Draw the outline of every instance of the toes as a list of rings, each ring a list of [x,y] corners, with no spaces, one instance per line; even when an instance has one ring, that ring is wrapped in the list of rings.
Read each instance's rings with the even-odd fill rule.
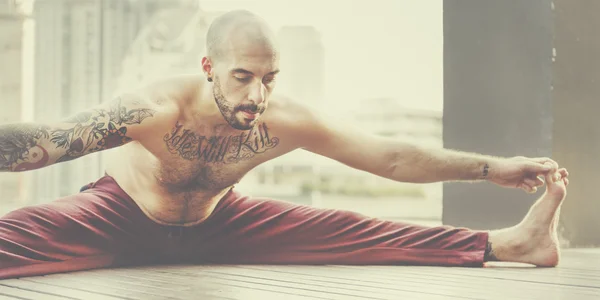
[[[556,179],[557,174],[549,173],[547,173],[544,178],[547,184],[549,185],[556,182],[555,177]]]
[[[554,183],[559,184],[559,185],[564,184],[566,185],[565,180],[568,178],[565,178],[558,173],[557,173],[554,175],[553,176],[555,179]]]
[[[557,182],[561,181],[564,176],[559,172],[558,171],[556,172],[550,172],[546,174],[545,178],[544,178],[547,184],[557,183]]]
[[[568,177],[569,174],[567,170],[565,169],[567,168],[562,168],[558,170],[558,173],[564,178]]]
[[[553,176],[554,182],[558,182],[562,179],[562,175],[561,174],[557,172],[557,174],[556,172]]]

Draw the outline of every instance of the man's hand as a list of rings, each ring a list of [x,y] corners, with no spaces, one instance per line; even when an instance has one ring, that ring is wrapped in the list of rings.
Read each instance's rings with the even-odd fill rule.
[[[550,158],[528,158],[519,156],[519,157],[510,158],[498,160],[489,166],[487,178],[491,182],[503,187],[512,188],[519,188],[524,190],[529,193],[535,193],[538,187],[544,186],[544,181],[540,178],[545,178],[546,175],[551,174],[548,178],[552,178],[555,181],[560,179],[561,177],[565,179],[565,184],[568,184],[568,171],[564,168],[559,169],[558,164]]]

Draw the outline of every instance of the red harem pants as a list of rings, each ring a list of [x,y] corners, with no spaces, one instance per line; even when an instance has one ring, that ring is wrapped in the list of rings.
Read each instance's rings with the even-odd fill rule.
[[[488,237],[488,232],[446,226],[432,227],[418,226],[370,218],[356,213],[330,209],[320,209],[267,199],[245,197],[232,190],[219,203],[211,216],[201,224],[191,227],[164,226],[151,221],[109,175],[85,187],[82,192],[49,203],[18,209],[0,218],[0,279],[48,274],[98,268],[157,263],[184,262],[188,263],[267,264],[399,264],[457,266],[482,266]]]

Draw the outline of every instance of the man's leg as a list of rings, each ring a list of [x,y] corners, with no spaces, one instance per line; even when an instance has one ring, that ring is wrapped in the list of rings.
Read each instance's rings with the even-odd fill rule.
[[[97,182],[91,185],[89,190],[45,204],[18,209],[0,218],[0,279],[64,272],[105,267],[121,263],[119,259],[127,260],[131,258],[143,256],[143,252],[129,257],[127,256],[143,246],[143,240],[137,233],[144,233],[138,220],[141,214],[133,203],[122,198],[115,184],[107,177],[104,177]]]
[[[329,209],[321,209],[268,199],[242,197],[236,193],[232,193],[229,198],[222,201],[213,214],[196,232],[198,244],[196,254],[199,260],[215,263],[286,264],[401,264],[463,266],[482,266],[489,233],[447,226],[431,227],[413,225],[370,218],[353,212]]]
[[[482,266],[486,259],[530,263],[542,266],[551,266],[557,264],[557,244],[555,238],[556,211],[565,195],[564,183],[559,182],[550,184],[548,191],[533,207],[522,223],[512,228],[490,232],[445,226],[433,227],[419,226],[370,218],[356,213],[329,209],[320,209],[267,199],[243,197],[234,193],[220,203],[211,217],[197,229],[196,254],[199,260],[217,263],[284,264],[399,264],[457,266]]]

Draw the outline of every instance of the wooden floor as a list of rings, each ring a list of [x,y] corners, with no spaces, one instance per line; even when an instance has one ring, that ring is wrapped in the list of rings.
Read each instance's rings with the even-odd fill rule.
[[[500,264],[484,268],[462,268],[383,266],[185,266],[160,266],[125,269],[98,270],[0,281],[0,300],[11,299],[57,300],[62,299],[138,299],[142,300],[161,299],[503,299],[578,299],[600,299],[600,249],[565,250],[561,265],[556,268],[534,268],[528,265]]]

